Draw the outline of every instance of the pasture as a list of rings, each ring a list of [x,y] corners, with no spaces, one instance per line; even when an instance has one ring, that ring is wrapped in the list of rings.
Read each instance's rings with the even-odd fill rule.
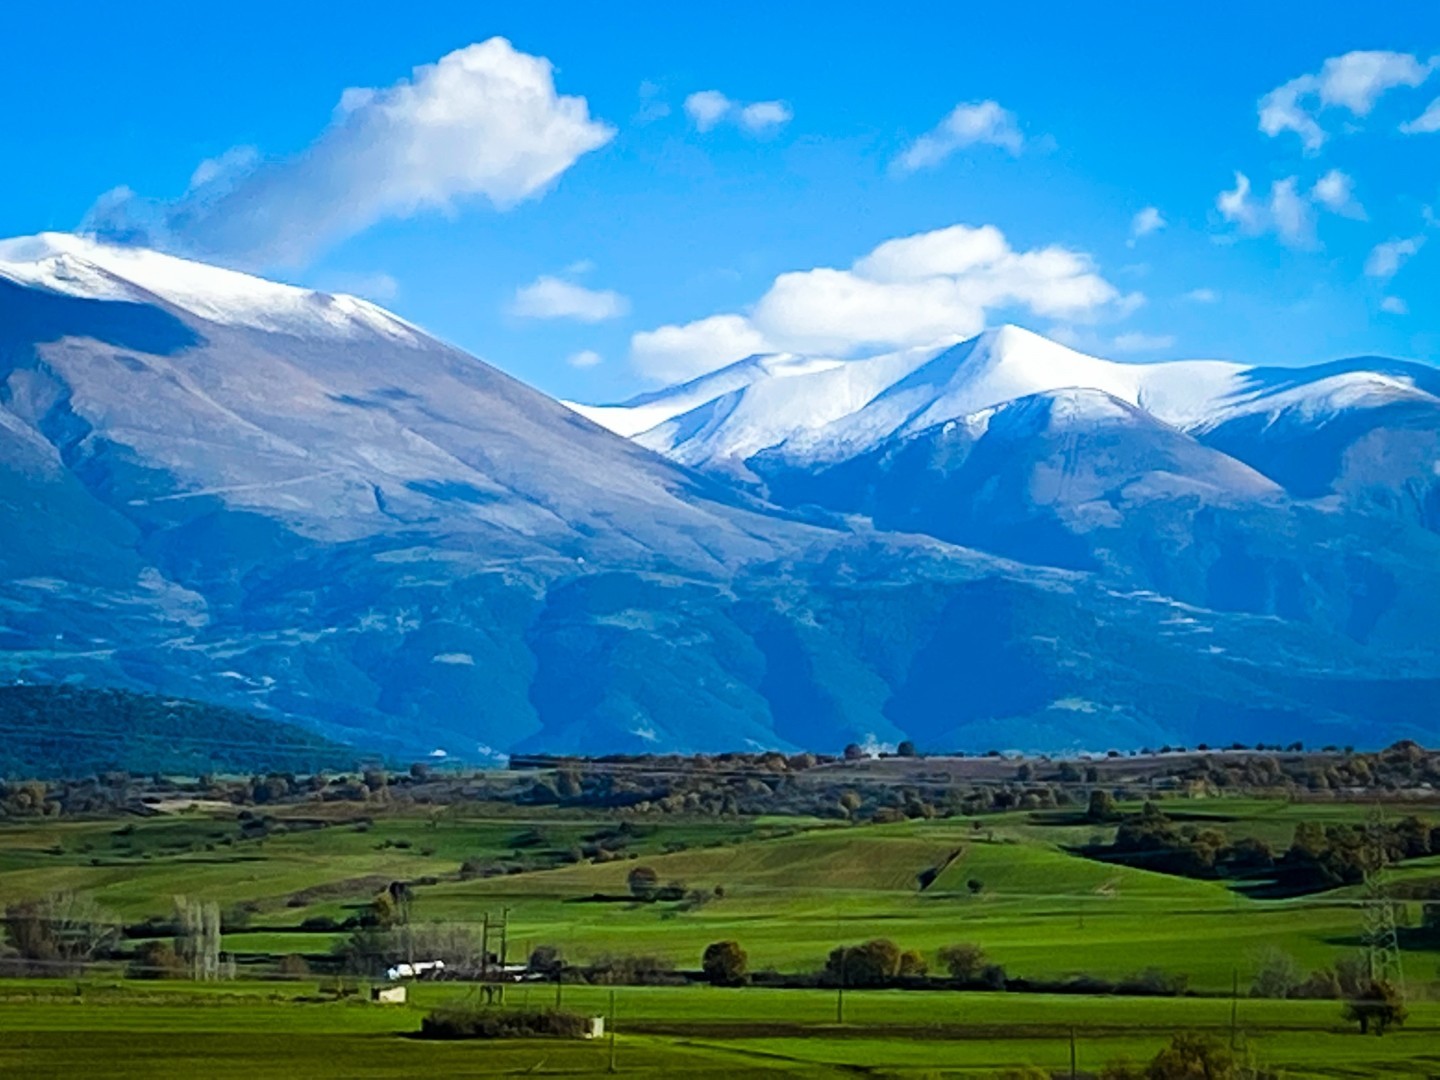
[[[1148,1059],[1179,1029],[1210,1031],[1266,1066],[1292,1076],[1412,1076],[1440,1072],[1440,1006],[1431,1002],[1440,950],[1409,947],[1404,956],[1409,1022],[1382,1038],[1358,1036],[1334,1001],[1262,1000],[1245,996],[1257,970],[1276,949],[1307,970],[1331,965],[1361,943],[1360,890],[1354,886],[1287,900],[1254,899],[1220,881],[1186,879],[1087,859],[1072,849],[1114,831],[1067,814],[1029,811],[867,825],[794,818],[644,817],[499,805],[322,807],[301,804],[268,810],[260,826],[229,808],[206,806],[133,819],[48,820],[0,825],[0,894],[8,905],[63,890],[82,893],[127,926],[167,918],[175,896],[218,901],[227,911],[223,948],[238,960],[239,980],[212,984],[128,979],[123,961],[99,962],[71,979],[10,979],[0,984],[0,1075],[71,1076],[100,1069],[106,1076],[383,1076],[404,1068],[434,1075],[587,1075],[607,1068],[609,1046],[547,1042],[436,1044],[411,1039],[425,1010],[475,994],[462,982],[416,983],[405,1007],[327,998],[322,977],[277,979],[276,960],[297,955],[322,972],[352,919],[392,880],[412,883],[411,923],[472,926],[505,912],[511,960],[550,945],[577,967],[619,955],[652,955],[682,972],[697,970],[707,944],[734,939],[747,951],[751,973],[801,977],[821,970],[834,947],[887,937],[938,971],[943,946],[973,942],[1012,979],[1050,983],[1081,977],[1120,981],[1150,971],[1183,980],[1187,996],[1146,997],[1024,992],[846,990],[838,1023],[834,990],[690,985],[616,987],[618,1069],[639,1076],[830,1075],[983,1075],[1027,1065],[1068,1075],[1072,1029],[1081,1074],[1117,1057]],[[1282,848],[1300,820],[1362,820],[1365,808],[1218,798],[1166,806],[1236,835],[1263,836]],[[630,898],[626,878],[640,864],[702,903],[666,903]],[[610,988],[565,983],[564,1008],[605,1014]],[[1385,871],[1394,882],[1440,883],[1440,858],[1430,856]],[[508,1004],[547,1005],[557,989],[543,981],[509,987]],[[599,859],[575,855],[602,833],[617,846]]]

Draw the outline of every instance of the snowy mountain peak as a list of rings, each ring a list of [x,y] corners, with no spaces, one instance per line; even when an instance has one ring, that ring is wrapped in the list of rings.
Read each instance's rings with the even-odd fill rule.
[[[846,360],[790,356],[750,358],[681,385],[613,406],[575,406],[592,420],[688,464],[744,473],[744,462],[761,452],[796,465],[833,463],[865,453],[888,440],[908,438],[946,422],[979,416],[1005,403],[1066,390],[1096,393],[1048,403],[1046,409],[1072,418],[1123,403],[1163,424],[1190,432],[1210,430],[1240,416],[1298,416],[1308,423],[1399,403],[1432,401],[1440,390],[1440,373],[1422,365],[1370,359],[1334,362],[1309,368],[1261,368],[1220,360],[1184,360],[1145,364],[1119,362],[1089,355],[1021,327],[1005,323],[948,348],[931,348]]]
[[[51,232],[0,241],[0,279],[84,299],[156,303],[175,308],[211,323],[303,337],[332,337],[380,336],[398,344],[417,344],[420,334],[415,327],[378,306],[354,296],[326,293],[261,279],[251,275],[142,248],[122,246],[82,235]]]

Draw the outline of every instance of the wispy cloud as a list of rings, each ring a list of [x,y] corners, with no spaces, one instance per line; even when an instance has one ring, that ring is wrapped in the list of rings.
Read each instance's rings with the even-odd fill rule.
[[[589,323],[596,323],[625,315],[631,307],[626,296],[612,290],[594,290],[553,276],[543,275],[533,282],[517,290],[507,310],[514,316],[541,319],[569,319]]]
[[[1198,288],[1187,292],[1184,296],[1185,300],[1195,303],[1201,303],[1205,304],[1216,303],[1220,299],[1219,295],[1214,289],[1208,288]]]
[[[1385,280],[1393,277],[1408,260],[1418,253],[1425,241],[1423,234],[1404,238],[1395,238],[1378,244],[1371,250],[1364,267],[1365,274],[1370,277]]]
[[[597,351],[587,349],[578,351],[567,357],[567,362],[572,368],[585,369],[600,365],[604,359]]]
[[[1311,190],[1311,196],[1314,201],[1332,213],[1364,221],[1367,216],[1365,211],[1354,195],[1354,182],[1352,177],[1338,169],[1332,169],[1316,181]]]
[[[1272,182],[1268,195],[1262,199],[1254,193],[1249,178],[1239,170],[1234,173],[1234,188],[1222,191],[1216,198],[1215,204],[1223,219],[1250,236],[1274,231],[1287,246],[1302,249],[1318,248],[1316,232],[1317,209],[1352,218],[1365,219],[1365,212],[1354,196],[1352,179],[1340,170],[1332,169],[1316,181],[1308,190],[1302,189],[1298,176],[1291,176]]]
[[[1412,120],[1401,124],[1399,130],[1406,134],[1426,134],[1440,131],[1440,98],[1435,98],[1421,114]]]
[[[936,127],[911,143],[892,163],[894,171],[908,173],[938,165],[959,150],[972,145],[992,145],[1018,155],[1024,144],[1024,139],[1014,115],[993,100],[957,104]]]
[[[1406,315],[1410,312],[1408,306],[1404,300],[1395,296],[1385,296],[1380,303],[1380,309],[1385,313],[1402,316]]]
[[[1273,138],[1289,131],[1298,135],[1306,152],[1317,153],[1329,136],[1316,117],[1326,107],[1342,107],[1356,117],[1367,116],[1384,93],[1398,86],[1416,87],[1426,81],[1436,66],[1436,60],[1422,61],[1412,54],[1361,50],[1326,59],[1318,72],[1302,75],[1267,93],[1258,103],[1259,129]]]
[[[793,111],[787,103],[779,100],[771,100],[748,103],[737,101],[717,90],[704,90],[690,94],[684,101],[685,111],[700,132],[708,132],[722,123],[732,122],[749,133],[759,135],[775,131],[793,119]]]
[[[106,194],[92,211],[87,226],[108,236],[253,267],[303,265],[322,249],[388,218],[402,218],[429,211],[451,212],[468,200],[481,198],[502,211],[540,193],[582,156],[611,140],[614,129],[590,117],[585,98],[557,94],[549,60],[519,52],[501,37],[454,51],[385,89],[355,88],[344,91],[328,128],[307,148],[289,159],[265,160],[246,149],[200,165],[186,194],[174,202],[148,201],[123,188]]]
[[[1151,234],[1164,228],[1167,223],[1160,211],[1155,206],[1148,206],[1136,213],[1132,220],[1128,245],[1133,247],[1138,239]]]

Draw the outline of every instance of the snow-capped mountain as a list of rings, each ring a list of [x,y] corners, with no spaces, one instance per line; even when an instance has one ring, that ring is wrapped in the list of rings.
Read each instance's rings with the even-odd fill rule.
[[[1162,423],[1182,431],[1204,433],[1246,417],[1264,427],[1289,416],[1311,426],[1332,422],[1342,414],[1400,404],[1440,406],[1440,371],[1423,365],[1377,360],[1346,361],[1307,368],[1264,368],[1211,359],[1142,364],[1116,362],[1089,356],[1021,328],[1007,324],[945,350],[922,350],[849,360],[816,360],[794,357],[753,357],[688,383],[613,406],[574,406],[594,421],[691,465],[737,465],[762,452],[795,466],[832,463],[870,452],[889,440],[908,437],[949,421],[966,421],[1008,401],[1067,389],[1094,390],[1136,407]]]
[[[1435,383],[1431,369],[1377,362],[1285,373],[1210,362],[1142,367],[1089,358],[1009,327],[954,348],[852,360],[766,356],[612,409],[579,409],[614,433],[376,306],[141,250],[53,233],[0,244],[0,680],[110,684],[218,701],[305,723],[371,747],[475,757],[507,749],[591,750],[835,747],[867,735],[969,749],[1296,737],[1357,742],[1424,732],[1440,675],[1432,612],[1440,592],[1440,540],[1434,531]]]

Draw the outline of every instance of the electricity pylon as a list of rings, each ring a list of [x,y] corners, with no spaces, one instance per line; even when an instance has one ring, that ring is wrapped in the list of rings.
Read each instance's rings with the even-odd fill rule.
[[[1395,901],[1385,895],[1381,882],[1382,873],[1388,862],[1388,832],[1382,808],[1378,803],[1369,814],[1366,827],[1366,858],[1363,909],[1364,922],[1363,937],[1370,981],[1389,983],[1403,999],[1404,993],[1403,973],[1396,918]]]

